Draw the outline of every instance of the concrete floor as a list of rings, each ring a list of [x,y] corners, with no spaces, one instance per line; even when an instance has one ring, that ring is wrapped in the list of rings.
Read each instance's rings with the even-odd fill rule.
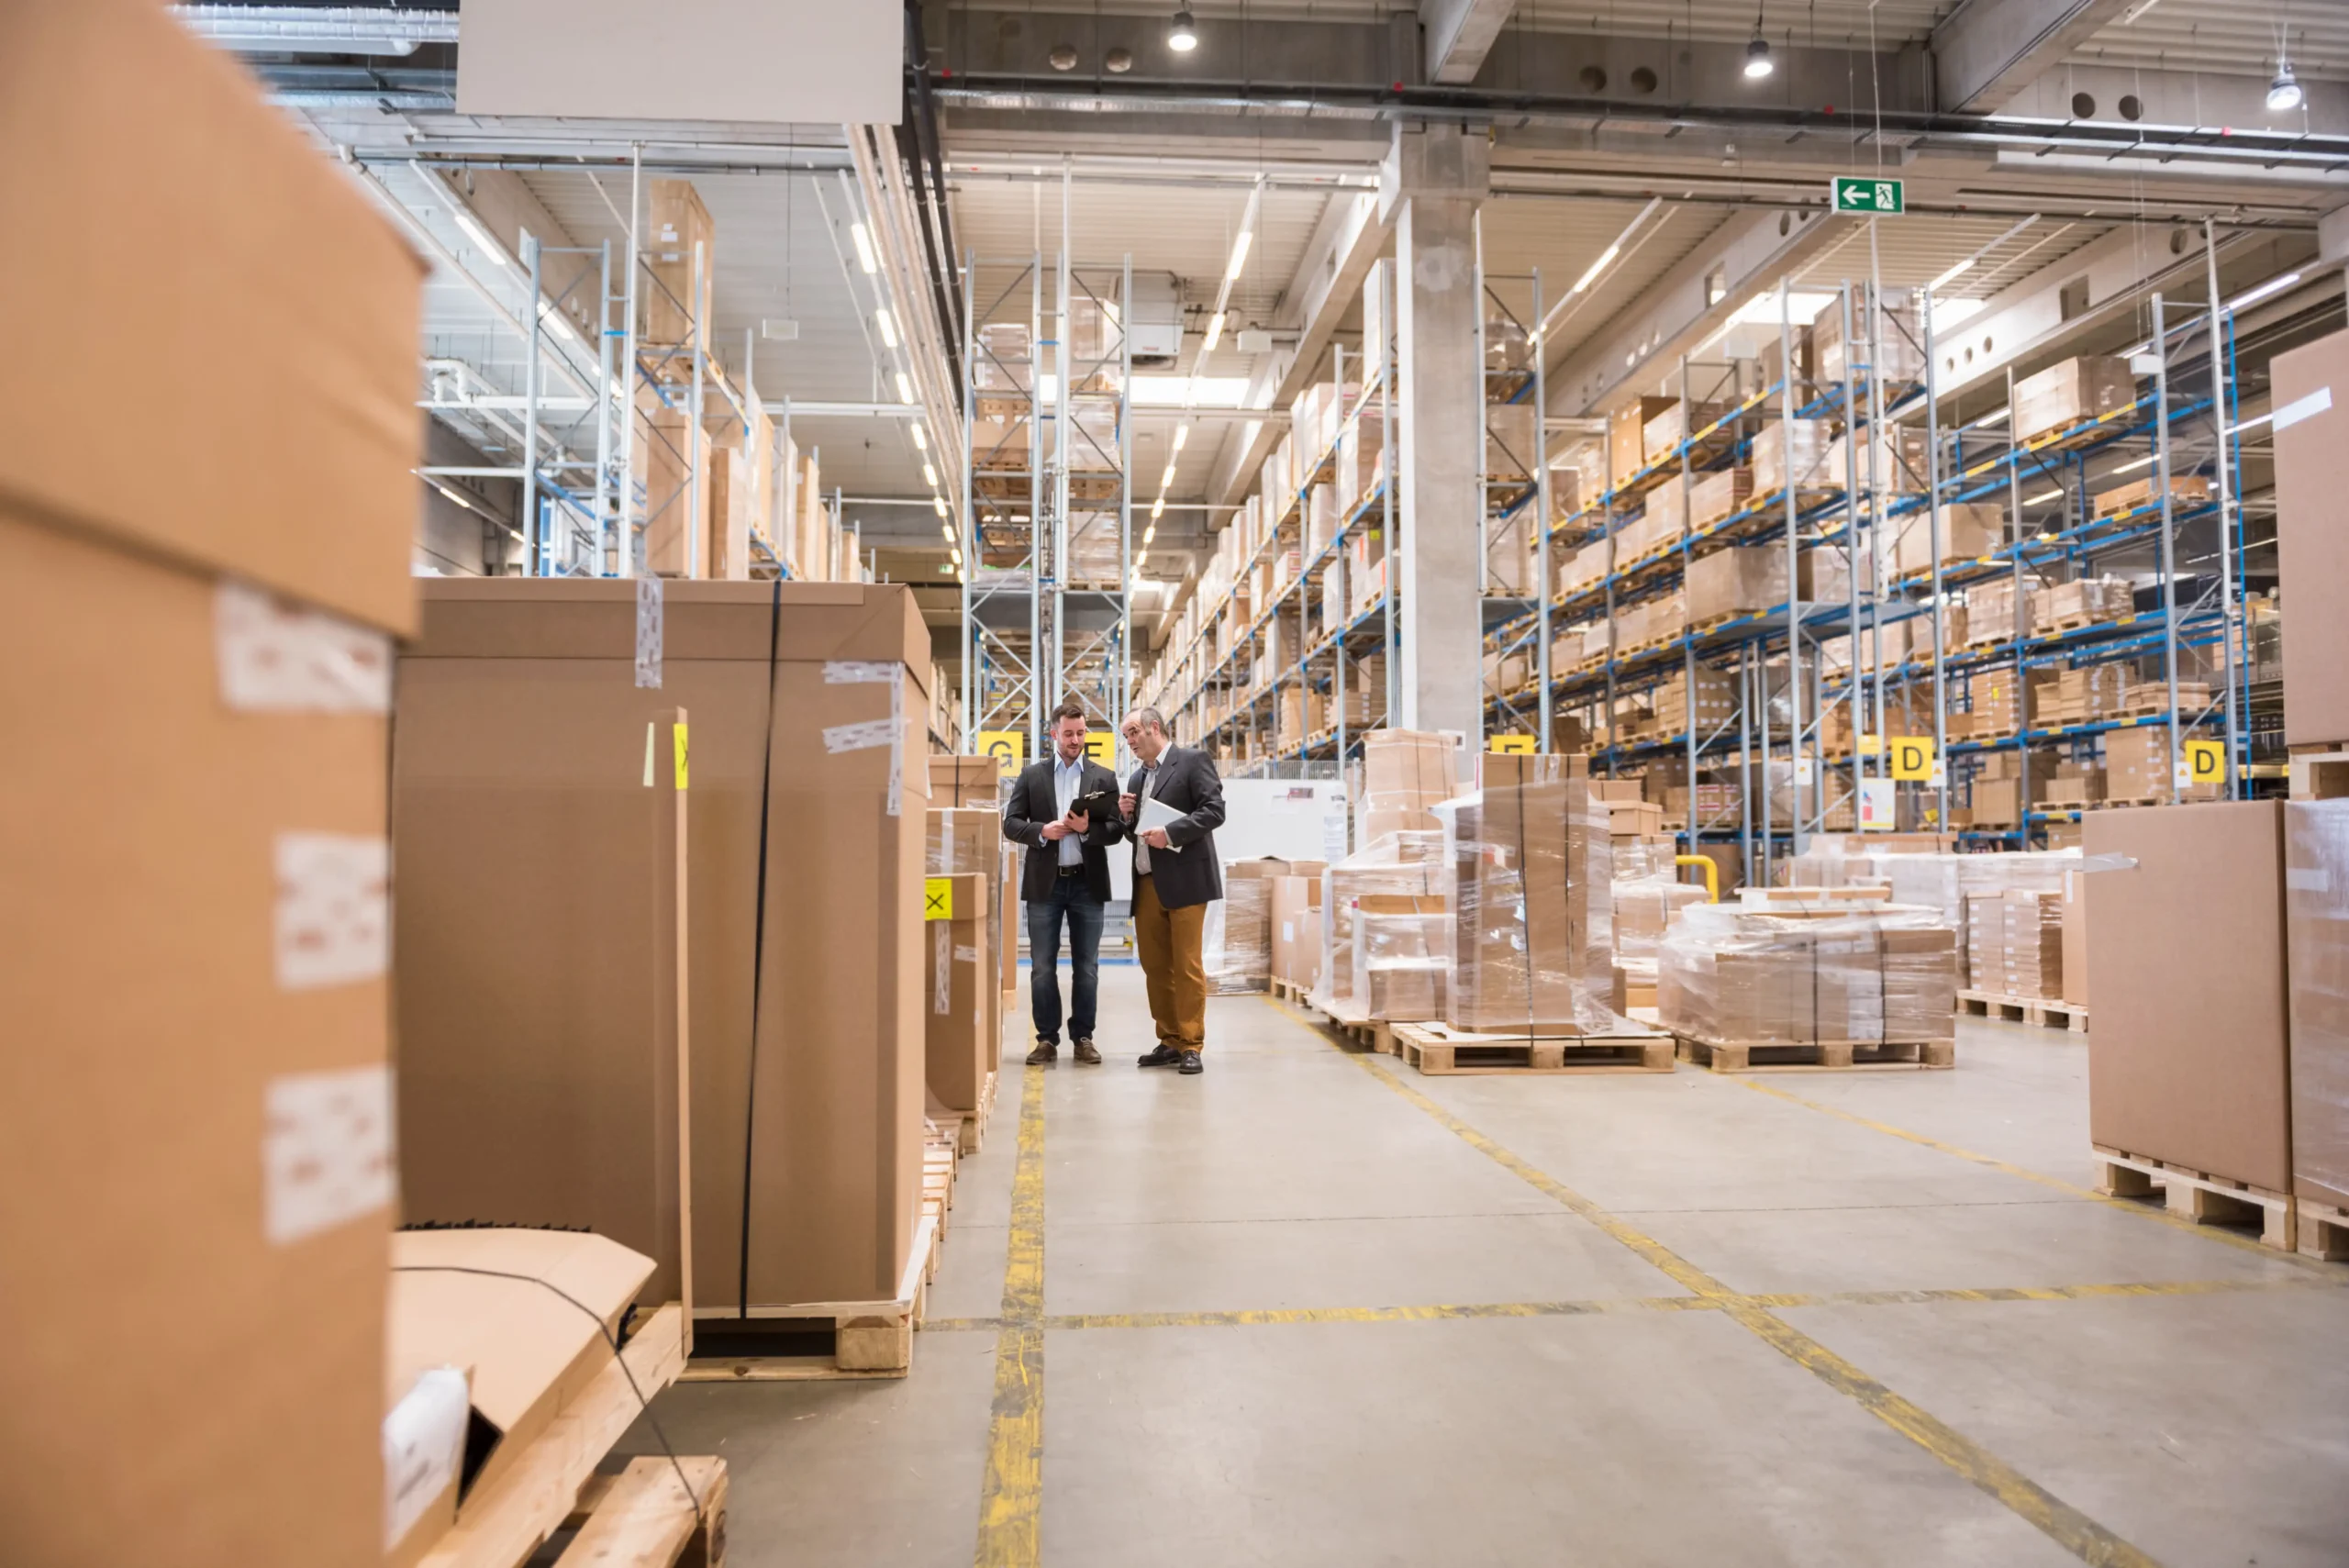
[[[911,1376],[898,1382],[676,1386],[653,1411],[677,1448],[729,1459],[735,1568],[893,1565],[1505,1564],[2339,1564],[2349,1562],[2349,1274],[2094,1196],[2086,1136],[2086,1050],[2079,1037],[2017,1025],[1963,1023],[1955,1072],[1431,1078],[1338,1050],[1296,1011],[1260,996],[1213,1001],[1203,1078],[1134,1069],[1150,1032],[1137,970],[1104,967],[1103,1068],[1008,1069],[985,1151],[968,1161]],[[1014,1183],[1024,1159],[1043,1196],[1016,1227]],[[1041,1259],[1041,1306],[1006,1266]],[[626,1447],[655,1448],[642,1422]]]

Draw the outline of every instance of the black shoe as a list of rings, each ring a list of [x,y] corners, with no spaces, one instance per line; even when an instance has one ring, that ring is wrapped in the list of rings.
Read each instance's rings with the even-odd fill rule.
[[[1058,1045],[1056,1040],[1040,1040],[1025,1060],[1027,1065],[1052,1065],[1057,1061]]]
[[[1177,1048],[1163,1044],[1138,1059],[1138,1065],[1144,1068],[1175,1066],[1181,1060],[1183,1053]]]
[[[1102,1061],[1100,1054],[1089,1038],[1082,1038],[1073,1040],[1074,1055],[1075,1062],[1084,1064],[1100,1064]]]
[[[1185,1050],[1180,1052],[1178,1071],[1182,1075],[1194,1075],[1201,1073],[1204,1070],[1199,1051],[1193,1050]]]

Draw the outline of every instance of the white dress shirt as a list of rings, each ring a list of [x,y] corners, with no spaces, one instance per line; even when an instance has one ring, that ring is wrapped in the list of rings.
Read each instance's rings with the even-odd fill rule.
[[[1061,817],[1065,817],[1082,790],[1084,757],[1072,762],[1059,759],[1056,755],[1053,773],[1056,800]],[[1058,840],[1059,864],[1063,867],[1080,866],[1083,862],[1081,836],[1072,833]]]
[[[1160,762],[1155,761],[1144,763],[1144,777],[1140,793],[1137,797],[1134,871],[1137,875],[1151,874],[1150,847],[1142,839],[1139,825],[1141,811],[1140,803],[1152,797]],[[1160,761],[1163,760],[1164,754],[1162,751]]]

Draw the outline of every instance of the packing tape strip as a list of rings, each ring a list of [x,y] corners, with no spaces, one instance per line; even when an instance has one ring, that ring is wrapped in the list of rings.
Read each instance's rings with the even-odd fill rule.
[[[933,1012],[941,1017],[951,1012],[952,979],[950,962],[952,948],[950,924],[936,921],[933,925],[935,955],[932,966],[933,986]]]
[[[2279,432],[2301,421],[2330,410],[2332,406],[2332,389],[2327,384],[2276,411],[2271,419],[2271,429]]]
[[[903,665],[890,662],[870,661],[827,661],[823,666],[826,684],[885,684],[890,687],[891,706],[887,740],[891,751],[886,804],[887,815],[895,817],[901,814],[903,777]],[[834,743],[835,733],[846,737],[853,732],[861,736],[872,730],[873,720],[867,724],[833,727],[824,731],[828,749],[834,752],[863,749],[882,743],[878,740],[859,739],[855,743]]]
[[[635,685],[640,688],[661,688],[662,682],[664,620],[663,579],[649,573],[637,578],[635,633]]]

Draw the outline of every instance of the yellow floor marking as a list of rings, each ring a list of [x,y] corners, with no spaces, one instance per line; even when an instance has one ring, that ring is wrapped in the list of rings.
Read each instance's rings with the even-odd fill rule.
[[[1738,1294],[1661,1243],[1531,1165],[1398,1078],[1381,1062],[1349,1055],[1347,1059],[1429,1115],[1472,1147],[1598,1228],[1690,1292],[1710,1300],[1733,1321],[1912,1441],[2087,1563],[2102,1568],[2156,1568],[2155,1560],[2048,1491],[1986,1449],[1908,1400],[1765,1307]]]
[[[1042,1462],[1044,1235],[1045,1231],[1043,1068],[1027,1068],[1019,1126],[1008,1255],[997,1341],[992,1412],[974,1560],[975,1568],[1034,1568],[1041,1559],[1040,1517]]]
[[[2140,1201],[2120,1198],[2038,1171],[1970,1151],[1934,1138],[1875,1119],[1765,1084],[1730,1074],[1716,1074],[1749,1090],[2006,1173],[2078,1197],[2102,1204],[2272,1260],[2289,1262],[2313,1272],[2326,1272],[2319,1262],[2267,1246],[2254,1237],[2199,1224]]]

